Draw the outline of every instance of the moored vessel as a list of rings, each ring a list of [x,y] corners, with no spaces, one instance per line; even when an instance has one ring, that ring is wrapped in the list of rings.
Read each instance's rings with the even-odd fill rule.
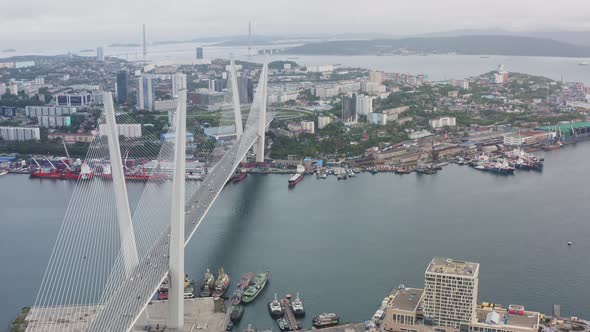
[[[336,325],[338,324],[340,319],[339,316],[334,313],[323,313],[319,315],[312,318],[312,325],[317,328],[322,328]]]
[[[211,273],[209,269],[208,268],[203,277],[201,289],[199,295],[201,297],[208,297],[212,295],[212,290],[213,292],[215,282],[215,278],[213,274]]]
[[[215,283],[214,289],[211,294],[215,297],[221,297],[227,290],[229,286],[231,277],[224,271],[223,266],[219,269],[217,281]]]
[[[299,173],[294,175],[288,180],[289,187],[293,187],[304,178],[304,174],[303,173]]]
[[[8,170],[6,170],[2,169],[1,171],[0,169],[0,176],[4,176],[4,175],[8,174]]]
[[[244,309],[242,305],[238,304],[239,305],[232,305],[231,310],[232,310],[230,314],[230,320],[235,322],[240,320],[241,319],[243,315]]]
[[[249,286],[242,295],[242,303],[248,303],[252,301],[259,295],[262,290],[266,286],[268,279],[271,273],[267,271],[257,274],[253,282],[251,282]]]
[[[274,295],[274,300],[268,303],[269,312],[271,316],[271,317],[276,318],[281,317],[283,314],[283,310],[279,301],[278,301],[276,293]]]
[[[299,296],[299,292],[298,294],[297,292],[296,299],[291,302],[291,306],[293,313],[296,317],[301,317],[305,315],[305,312],[303,303]]]

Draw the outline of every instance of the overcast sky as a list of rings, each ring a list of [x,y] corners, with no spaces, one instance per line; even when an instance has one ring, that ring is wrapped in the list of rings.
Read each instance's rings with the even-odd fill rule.
[[[94,0],[0,0],[0,47],[19,41],[61,41],[86,39],[99,42],[121,41],[138,42],[141,34],[141,23],[147,23],[149,41],[211,36],[246,34],[248,21],[252,19],[255,34],[384,33],[398,35],[462,29],[480,29],[499,28],[509,30],[590,30],[590,0],[361,0],[171,0]]]

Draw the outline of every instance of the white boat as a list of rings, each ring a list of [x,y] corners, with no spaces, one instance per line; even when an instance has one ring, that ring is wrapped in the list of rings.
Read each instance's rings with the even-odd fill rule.
[[[578,65],[582,66],[586,66],[590,64],[590,63],[586,61],[583,61],[578,64]]]
[[[4,175],[8,174],[8,170],[0,170],[0,176],[4,176]]]
[[[349,177],[355,177],[356,175],[352,169],[347,169],[347,173]]]

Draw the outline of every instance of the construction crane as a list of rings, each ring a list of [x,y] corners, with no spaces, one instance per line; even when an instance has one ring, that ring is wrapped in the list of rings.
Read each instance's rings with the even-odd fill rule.
[[[68,159],[69,160],[70,160],[70,156],[65,142],[63,139],[62,141],[65,151],[66,155]]]

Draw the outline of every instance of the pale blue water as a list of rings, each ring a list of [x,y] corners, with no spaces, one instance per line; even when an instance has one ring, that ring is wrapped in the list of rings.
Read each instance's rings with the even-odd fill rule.
[[[518,172],[515,176],[505,177],[482,173],[466,167],[450,166],[433,176],[382,174],[363,174],[348,181],[337,181],[334,176],[322,181],[308,176],[292,190],[287,189],[287,175],[250,176],[241,183],[227,186],[188,247],[186,253],[187,272],[197,280],[208,266],[215,271],[222,265],[233,278],[231,293],[241,275],[248,271],[271,270],[272,276],[267,288],[254,303],[247,306],[241,326],[251,323],[260,328],[269,328],[274,324],[267,313],[266,304],[276,291],[280,296],[300,291],[308,313],[303,327],[310,327],[310,317],[321,312],[337,312],[347,321],[360,321],[370,318],[390,289],[402,283],[412,287],[423,287],[424,270],[433,256],[447,256],[481,263],[479,300],[504,304],[521,304],[531,310],[550,312],[552,304],[560,303],[564,315],[590,316],[590,291],[587,286],[590,275],[590,225],[588,221],[590,143],[582,143],[547,153],[544,173]],[[0,179],[0,327],[6,326],[21,307],[33,304],[74,184],[70,182],[32,180],[25,176],[9,175]],[[139,193],[139,187],[132,187],[131,193]]]

